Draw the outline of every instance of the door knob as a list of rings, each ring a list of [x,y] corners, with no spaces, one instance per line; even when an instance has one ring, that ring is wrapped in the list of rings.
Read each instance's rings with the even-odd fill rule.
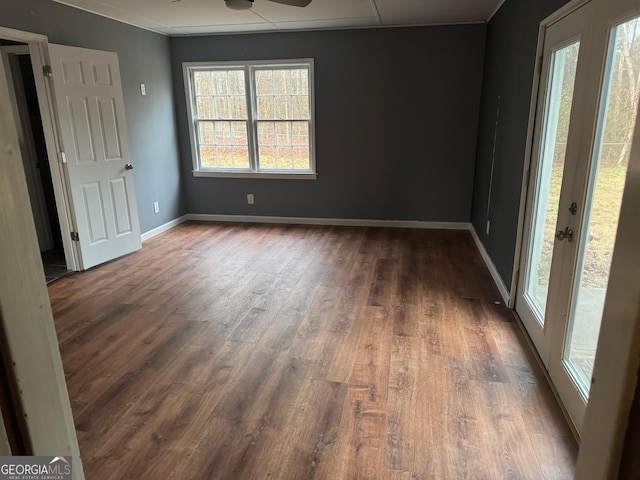
[[[561,241],[565,239],[566,239],[570,242],[574,241],[573,240],[573,230],[568,227],[567,227],[563,230],[559,230],[556,234],[556,238]]]
[[[128,163],[126,164],[125,165],[125,169],[128,170],[132,170],[134,168],[132,164]]]

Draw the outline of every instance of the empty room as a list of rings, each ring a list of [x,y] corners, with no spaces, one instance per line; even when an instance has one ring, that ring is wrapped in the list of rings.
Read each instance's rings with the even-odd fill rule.
[[[3,368],[0,377],[0,474],[33,478],[114,479],[497,479],[633,479],[640,470],[640,397],[637,376],[640,365],[640,122],[636,122],[640,92],[640,2],[636,0],[352,0],[0,0],[0,341]]]

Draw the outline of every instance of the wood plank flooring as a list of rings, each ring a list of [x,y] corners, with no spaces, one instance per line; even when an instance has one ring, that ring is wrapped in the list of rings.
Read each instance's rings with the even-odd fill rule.
[[[559,409],[510,312],[497,302],[498,294],[468,232],[460,231],[198,223],[189,221],[145,243],[143,250],[100,267],[53,282],[49,289],[85,471],[89,480],[124,479],[328,479],[377,479],[400,480],[439,479],[572,479],[577,449]]]

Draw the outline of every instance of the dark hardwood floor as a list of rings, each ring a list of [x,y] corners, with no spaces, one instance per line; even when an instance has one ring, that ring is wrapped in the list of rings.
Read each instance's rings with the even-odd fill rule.
[[[506,306],[493,304],[500,297],[468,231],[197,223],[189,221],[145,243],[143,250],[89,271],[58,280],[49,287],[70,397],[87,479],[293,479],[413,479],[572,479],[577,447],[541,372]]]

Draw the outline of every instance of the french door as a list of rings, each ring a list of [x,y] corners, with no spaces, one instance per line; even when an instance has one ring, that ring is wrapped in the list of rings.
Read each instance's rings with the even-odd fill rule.
[[[543,57],[534,131],[525,223],[516,302],[516,309],[536,347],[567,410],[579,433],[588,398],[617,228],[640,92],[640,6],[636,0],[591,0],[545,29]]]

